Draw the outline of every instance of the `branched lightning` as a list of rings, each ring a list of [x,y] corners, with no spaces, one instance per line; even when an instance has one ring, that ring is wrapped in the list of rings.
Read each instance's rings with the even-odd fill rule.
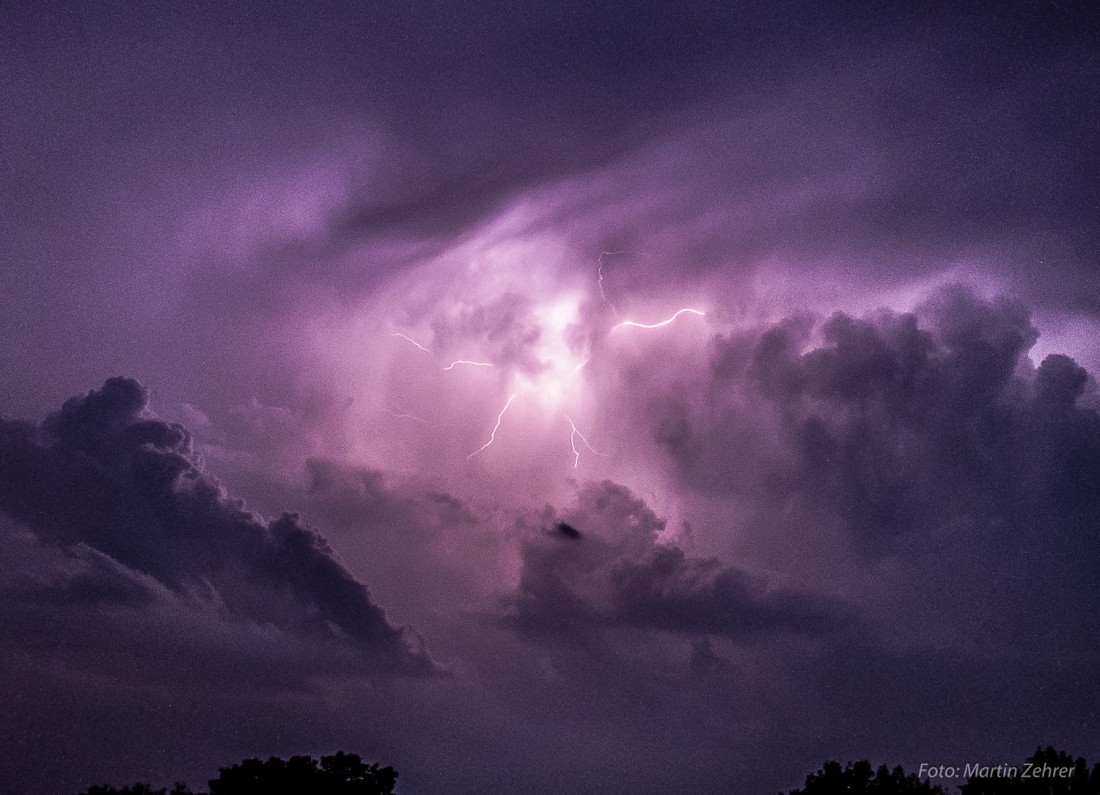
[[[604,454],[597,451],[592,447],[588,441],[576,426],[572,419],[567,414],[565,417],[570,424],[571,428],[570,443],[572,451],[575,457],[575,468],[579,466],[579,462],[580,452],[576,446],[575,441],[578,436],[585,446],[590,451],[596,455],[603,456]]]
[[[456,360],[445,366],[441,364],[439,360],[432,351],[407,335],[399,332],[391,332],[390,336],[398,337],[407,341],[423,352],[427,353],[440,368],[443,371],[450,371],[458,365],[465,365],[483,367],[491,367],[495,366],[493,363],[467,360]]]
[[[656,329],[668,325],[674,321],[682,314],[688,313],[703,317],[706,312],[690,308],[683,308],[665,320],[652,324],[645,324],[629,320],[618,323],[610,330],[613,332],[618,329],[625,327],[633,327],[645,329]]]
[[[561,344],[554,343],[545,348],[547,373],[532,377],[528,374],[511,374],[512,386],[509,396],[497,415],[487,441],[465,457],[470,460],[494,444],[497,434],[501,430],[503,419],[516,399],[526,395],[539,395],[548,406],[562,399],[561,393],[591,361],[589,357],[576,364],[576,355],[571,346],[565,344],[565,331],[577,310],[577,302],[559,301],[547,305],[539,316],[544,321],[545,329],[562,333]],[[644,323],[631,320],[622,320],[619,311],[609,298],[604,283],[604,257],[624,253],[619,250],[601,254],[597,262],[597,284],[602,301],[613,314],[617,322],[609,330],[613,332],[628,327],[650,330],[662,328],[676,321],[681,315],[688,314],[705,317],[706,313],[698,309],[687,307],[678,310],[668,318],[654,323]],[[497,363],[460,359],[445,363],[438,358],[434,352],[405,333],[394,331],[389,336],[399,337],[431,357],[437,368],[443,371],[450,371],[460,366],[483,367],[497,367]],[[569,442],[574,458],[574,468],[579,467],[580,456],[585,449],[596,456],[606,456],[593,447],[570,416],[564,415],[570,426]],[[434,425],[412,414],[385,409],[386,413],[397,419],[408,419],[427,425]]]
[[[467,456],[467,460],[472,459],[473,457],[487,448],[495,441],[495,435],[501,424],[504,415],[518,394],[512,394],[507,401],[497,416],[496,422],[491,432],[489,440],[479,448]]]

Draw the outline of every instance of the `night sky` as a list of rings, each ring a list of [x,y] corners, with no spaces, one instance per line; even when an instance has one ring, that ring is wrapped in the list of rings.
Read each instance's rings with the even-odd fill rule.
[[[57,795],[100,783],[204,781],[243,757],[350,751],[398,768],[400,793],[776,793],[832,758],[904,764],[1020,763],[1039,743],[1100,759],[1100,233],[1100,16],[1089,3],[563,3],[0,3],[0,791]]]

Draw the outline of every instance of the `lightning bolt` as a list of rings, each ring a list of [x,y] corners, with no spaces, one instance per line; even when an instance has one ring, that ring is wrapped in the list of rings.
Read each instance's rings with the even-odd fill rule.
[[[475,361],[465,360],[457,360],[446,366],[441,368],[444,371],[448,371],[452,369],[457,365],[466,365],[484,367],[491,367],[496,366],[492,363]]]
[[[410,343],[420,350],[435,358],[430,350],[405,334],[397,332],[391,332],[390,336],[402,338]]]
[[[617,309],[608,298],[604,287],[603,264],[603,257],[613,255],[627,253],[622,251],[616,251],[614,252],[603,252],[598,259],[598,286],[603,301],[612,311],[616,318],[620,316]]]
[[[467,460],[473,459],[473,457],[487,448],[495,441],[495,435],[501,424],[504,415],[518,394],[512,394],[507,401],[497,416],[496,422],[491,432],[489,440],[479,448],[467,456]]]
[[[668,325],[677,319],[680,315],[688,313],[702,317],[706,314],[702,311],[690,308],[683,308],[665,320],[652,324],[645,324],[629,320],[621,322],[612,327],[611,332],[624,327],[633,327],[645,329],[656,329]]]
[[[438,359],[432,351],[407,335],[397,332],[391,332],[390,336],[402,338],[429,355],[442,371],[450,371],[458,365],[465,365],[483,367],[491,367],[495,366],[493,363],[467,360],[456,360],[445,366],[441,365]]]
[[[576,446],[575,440],[579,437],[585,446],[590,451],[596,455],[603,456],[604,454],[600,453],[593,448],[588,441],[576,426],[572,419],[567,414],[565,417],[570,424],[571,428],[570,443],[572,451],[575,457],[574,468],[579,467],[579,462],[580,452]]]
[[[522,378],[519,384],[513,383],[513,390],[518,386],[518,391],[512,391],[497,415],[487,441],[467,456],[467,460],[471,460],[493,444],[500,429],[505,415],[516,399],[540,389],[540,384],[526,383]],[[445,364],[428,348],[405,333],[394,331],[389,336],[399,337],[431,357],[436,366],[443,371],[451,371],[459,366],[492,367],[498,366],[491,362],[458,359]],[[643,323],[631,320],[621,320],[611,327],[610,333],[628,327],[650,330],[661,328],[672,323],[682,315],[690,314],[705,318],[706,312],[685,306],[667,318],[656,323]],[[574,468],[579,467],[580,455],[585,449],[594,455],[606,456],[593,447],[570,416],[564,415],[570,426],[570,447],[574,457]],[[605,289],[603,267],[604,257],[624,253],[617,251],[601,253],[597,265],[597,282],[602,301],[612,312],[617,320],[621,317],[616,307],[610,300]],[[572,382],[590,362],[589,357],[574,366],[565,377],[554,375],[553,395],[565,387],[566,382]],[[390,415],[396,419],[408,419],[427,425],[435,425],[415,415],[384,409]],[[555,365],[561,366],[560,358],[574,353],[563,353],[553,349],[551,353]],[[554,323],[558,322],[555,314],[549,319]]]

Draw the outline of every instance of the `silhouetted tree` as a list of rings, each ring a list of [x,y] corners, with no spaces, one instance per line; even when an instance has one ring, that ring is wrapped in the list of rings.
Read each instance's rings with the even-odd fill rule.
[[[287,760],[271,756],[267,761],[247,759],[233,766],[221,769],[217,778],[209,781],[210,795],[393,795],[398,773],[391,767],[381,767],[377,764],[366,765],[357,755],[339,752],[333,755],[321,757],[320,761],[308,756],[294,756]],[[136,784],[128,787],[116,788],[104,785],[93,786],[80,795],[206,795],[202,793],[194,793],[180,782],[171,790],[162,789],[156,790],[145,784]]]
[[[1081,758],[1074,758],[1049,746],[1044,749],[1038,748],[1025,764],[1008,768],[1001,766],[970,777],[968,781],[960,788],[962,795],[1100,795],[1100,763],[1094,765],[1090,771],[1085,760]]]
[[[876,771],[868,761],[849,762],[843,769],[836,761],[828,761],[819,772],[808,775],[803,788],[792,790],[788,795],[945,795],[941,787],[922,780],[914,774],[906,774],[900,766],[890,770],[883,764]]]
[[[398,774],[392,767],[381,767],[377,764],[366,765],[357,755],[338,752],[334,755],[322,757],[320,761],[320,768],[335,793],[351,795],[366,792],[388,795],[393,792]]]
[[[176,783],[172,789],[152,789],[148,784],[136,784],[128,787],[116,788],[105,785],[99,785],[93,786],[80,795],[200,795],[192,792],[184,783]]]
[[[210,795],[330,795],[392,795],[398,774],[393,768],[364,764],[357,755],[338,753],[331,756],[322,757],[320,762],[308,756],[295,756],[286,761],[273,756],[264,763],[258,759],[249,759],[231,767],[221,769],[219,777],[210,781]]]

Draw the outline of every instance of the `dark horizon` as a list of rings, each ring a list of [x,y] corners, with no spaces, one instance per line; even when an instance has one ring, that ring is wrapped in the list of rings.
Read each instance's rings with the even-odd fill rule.
[[[397,792],[732,792],[768,795],[797,786],[826,759],[937,765],[1020,761],[1041,745],[1100,760],[1100,654],[1094,605],[1100,586],[1100,156],[1100,16],[1086,3],[945,4],[407,4],[394,9],[336,0],[277,8],[243,1],[136,9],[126,3],[5,3],[0,42],[0,325],[0,471],[0,786],[31,795],[77,792],[97,782],[203,785],[213,771],[246,758],[349,751],[400,770]]]

